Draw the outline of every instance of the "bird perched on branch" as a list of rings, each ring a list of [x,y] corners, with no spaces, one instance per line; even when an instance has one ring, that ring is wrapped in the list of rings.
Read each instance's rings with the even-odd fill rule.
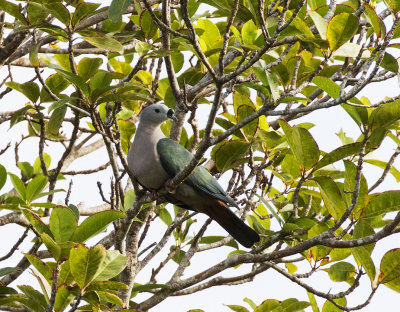
[[[184,169],[194,156],[177,142],[165,137],[160,128],[161,124],[169,119],[176,120],[173,110],[162,104],[156,104],[146,107],[140,114],[139,124],[136,131],[133,143],[128,153],[128,166],[140,184],[149,190],[157,190],[165,186],[168,181]],[[227,205],[238,207],[232,198],[228,196],[216,180],[205,168],[198,166],[192,172],[182,183],[178,185],[175,191],[166,195],[166,199],[170,202],[185,209],[204,213],[220,225],[242,245],[249,248],[260,239],[259,235],[230,210]]]

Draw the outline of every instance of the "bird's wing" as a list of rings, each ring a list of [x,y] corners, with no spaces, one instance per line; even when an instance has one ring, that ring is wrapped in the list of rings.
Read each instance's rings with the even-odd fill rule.
[[[184,169],[189,163],[193,159],[193,155],[178,143],[168,138],[163,138],[158,141],[157,146],[157,150],[160,160],[162,166],[169,175],[173,177]],[[204,167],[198,166],[193,171],[184,181],[195,189],[202,191],[210,196],[220,200],[233,206],[237,207],[236,203],[228,196],[216,180]]]

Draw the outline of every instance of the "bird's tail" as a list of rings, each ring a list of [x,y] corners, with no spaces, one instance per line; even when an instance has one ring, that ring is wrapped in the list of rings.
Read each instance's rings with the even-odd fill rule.
[[[213,207],[204,212],[210,217],[214,220],[220,225],[236,240],[245,247],[250,248],[254,243],[259,241],[260,239],[259,235],[252,229],[247,225],[221,201],[217,200],[214,202],[217,207]]]

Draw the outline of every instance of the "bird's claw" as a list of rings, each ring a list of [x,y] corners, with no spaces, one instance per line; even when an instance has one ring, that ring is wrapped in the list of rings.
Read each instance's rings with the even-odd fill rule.
[[[164,188],[166,189],[168,193],[173,194],[177,193],[176,192],[176,190],[174,187],[174,189],[170,187],[170,179],[167,179],[164,184]]]

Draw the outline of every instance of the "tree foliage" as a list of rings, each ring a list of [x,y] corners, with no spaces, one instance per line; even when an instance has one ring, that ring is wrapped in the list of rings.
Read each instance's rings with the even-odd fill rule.
[[[360,309],[368,305],[380,286],[400,291],[399,249],[388,250],[378,262],[370,256],[382,239],[398,232],[400,219],[400,191],[381,186],[389,174],[398,182],[400,173],[393,165],[400,152],[400,98],[384,98],[374,104],[359,93],[367,86],[382,84],[398,75],[399,67],[394,55],[400,31],[399,1],[376,2],[308,0],[212,0],[168,0],[112,1],[109,6],[83,1],[36,0],[15,2],[0,0],[1,37],[0,58],[3,74],[0,97],[5,101],[18,93],[26,98],[13,103],[13,110],[0,112],[2,138],[0,157],[15,157],[15,166],[0,166],[0,226],[12,224],[26,228],[24,234],[1,260],[9,259],[28,235],[33,238],[32,245],[15,267],[1,267],[0,308],[9,311],[147,311],[169,297],[188,295],[207,288],[251,282],[254,277],[276,271],[289,283],[296,283],[308,292],[308,302],[292,298],[281,301],[268,297],[259,305],[245,298],[250,307],[227,305],[232,311],[332,311]],[[163,131],[195,154],[194,160],[170,182],[170,188],[177,186],[206,157],[210,158],[205,165],[214,175],[228,177],[227,191],[241,206],[239,213],[263,238],[250,250],[244,250],[230,237],[205,234],[210,219],[193,231],[196,214],[165,204],[166,189],[154,194],[141,189],[129,171],[126,159],[139,111],[143,106],[161,101],[175,110],[178,122],[163,124]],[[314,125],[297,119],[320,110],[325,111],[330,107],[340,107],[356,125],[359,137],[351,138],[340,132],[341,145],[330,151],[322,151],[310,130]],[[105,189],[98,181],[100,206],[88,207],[69,202],[73,181],[100,172],[112,180]],[[347,289],[339,292],[326,292],[311,285],[307,278],[318,272],[324,272],[332,283],[347,283]],[[212,256],[195,275],[187,272],[190,262],[200,254],[210,252],[220,249],[219,258]],[[87,169],[70,169],[79,159],[97,152],[108,160]],[[362,284],[370,284],[370,292],[353,307],[345,299]],[[395,150],[385,161],[373,158],[372,152],[382,149],[382,141],[390,141]],[[151,244],[145,239],[158,217],[167,226],[157,232],[159,241]],[[24,285],[22,274],[30,267],[42,288]],[[365,177],[367,163],[381,169],[381,176],[374,181]],[[19,161],[25,142],[35,142],[37,149],[25,155],[30,161]],[[146,281],[137,281],[137,274],[150,266],[153,271]],[[242,265],[247,268],[245,273],[224,275],[227,270]],[[13,139],[23,131],[13,150],[9,149]],[[13,74],[16,67],[23,67],[25,76]],[[138,293],[149,293],[146,299],[136,299]],[[322,298],[324,303],[319,308],[315,297]],[[62,149],[60,156],[53,152],[55,146]],[[159,282],[160,271],[169,277]],[[165,268],[174,261],[173,271]]]

